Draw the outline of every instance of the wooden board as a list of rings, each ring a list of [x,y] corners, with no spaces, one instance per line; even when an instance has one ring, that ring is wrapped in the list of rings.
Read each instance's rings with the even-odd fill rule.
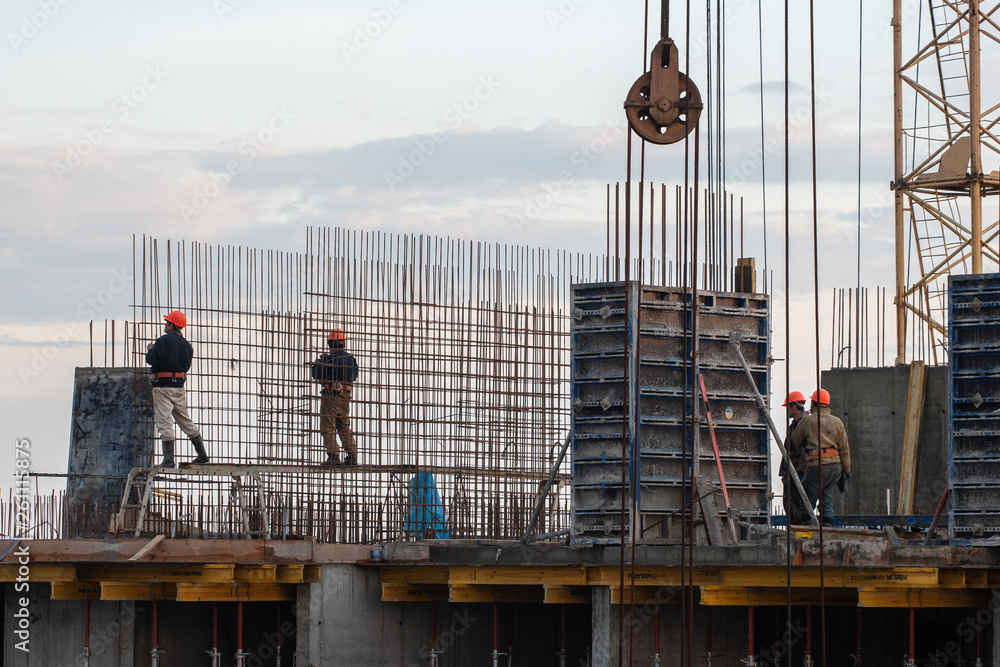
[[[915,487],[918,443],[924,396],[926,372],[923,361],[912,361],[910,369],[910,373],[903,443],[903,449],[900,473],[900,482],[896,514],[909,515],[913,513],[913,499]]]

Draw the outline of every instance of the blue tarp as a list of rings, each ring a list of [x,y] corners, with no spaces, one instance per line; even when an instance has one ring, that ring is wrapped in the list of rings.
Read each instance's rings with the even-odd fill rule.
[[[450,534],[445,518],[444,507],[432,475],[423,471],[414,476],[408,483],[408,508],[405,532],[421,539],[432,533],[438,539],[450,539]]]

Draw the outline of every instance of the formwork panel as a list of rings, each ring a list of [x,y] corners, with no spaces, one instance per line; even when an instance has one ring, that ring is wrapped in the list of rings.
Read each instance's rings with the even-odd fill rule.
[[[572,285],[571,366],[573,486],[572,523],[574,541],[582,543],[613,543],[621,540],[623,482],[627,494],[625,525],[631,522],[631,488],[636,487],[637,525],[644,527],[637,541],[651,542],[675,539],[669,525],[690,499],[691,450],[689,422],[692,392],[698,382],[690,363],[693,348],[691,296],[682,289],[618,282]],[[708,292],[698,294],[698,357],[712,411],[716,439],[733,511],[744,517],[765,516],[768,484],[768,430],[755,401],[755,395],[730,341],[732,332],[737,332],[758,390],[767,394],[769,381],[768,360],[769,344],[767,296]],[[699,421],[697,475],[705,482],[719,484],[718,468],[699,390],[697,412]]]
[[[978,536],[1000,533],[1000,436],[1000,273],[949,277],[949,480],[952,487],[950,529],[952,539],[967,539]]]

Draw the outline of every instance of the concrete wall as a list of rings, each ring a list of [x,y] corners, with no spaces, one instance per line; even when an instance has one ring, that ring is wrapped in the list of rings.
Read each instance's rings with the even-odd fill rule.
[[[3,665],[7,667],[75,667],[83,664],[85,602],[81,601],[51,601],[49,584],[31,583],[28,593],[16,592],[12,583],[4,585],[4,610]],[[134,640],[135,602],[91,601],[90,664],[114,667],[131,667],[144,663],[134,661]],[[29,653],[15,648],[14,615],[20,608],[18,598],[29,595]]]
[[[152,423],[151,393],[147,375],[123,368],[77,368],[75,379],[71,438],[67,471],[71,474],[123,477],[137,464],[135,450],[137,435],[142,438],[141,442],[150,442]],[[81,518],[76,518],[83,507],[95,502],[119,502],[124,486],[124,479],[67,478],[67,497],[77,534],[85,521]],[[68,533],[70,537],[83,535]]]
[[[839,514],[886,514],[886,488],[890,489],[891,497],[890,513],[895,514],[898,497],[909,380],[909,364],[893,367],[870,369],[836,369],[822,373],[823,386],[831,393],[832,413],[842,419],[847,429],[852,459],[852,477],[847,494],[835,494],[835,511]],[[948,457],[947,443],[948,391],[946,366],[927,367],[925,394],[919,439],[914,502],[914,514],[930,514],[934,512],[947,485]]]

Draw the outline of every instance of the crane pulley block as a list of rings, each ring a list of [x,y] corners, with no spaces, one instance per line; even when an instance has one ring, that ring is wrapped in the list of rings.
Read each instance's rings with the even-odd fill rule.
[[[678,142],[694,129],[698,122],[703,106],[700,93],[695,85],[679,68],[678,51],[673,41],[668,38],[659,41],[652,50],[650,70],[639,77],[631,87],[624,105],[629,125],[643,139],[656,144],[669,144]]]

